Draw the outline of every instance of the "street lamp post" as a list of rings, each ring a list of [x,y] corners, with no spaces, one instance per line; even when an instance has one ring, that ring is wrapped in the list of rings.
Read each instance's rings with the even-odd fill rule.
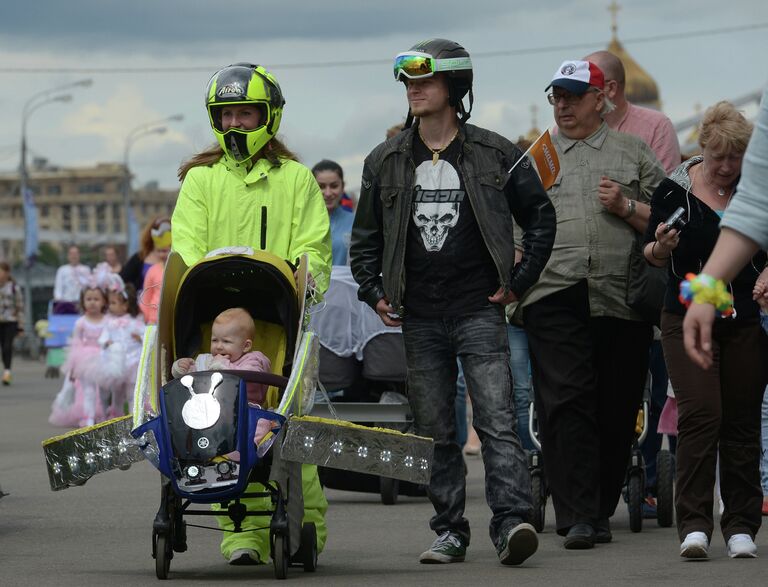
[[[68,102],[72,100],[72,95],[59,93],[65,90],[80,87],[88,87],[93,84],[91,79],[84,79],[76,82],[55,87],[32,95],[24,104],[22,111],[20,158],[19,174],[20,178],[20,192],[24,209],[28,208],[28,200],[29,180],[27,164],[27,142],[26,133],[28,120],[32,113],[43,106],[57,102]],[[30,261],[27,257],[27,248],[32,236],[29,232],[30,228],[25,216],[24,235],[24,258],[23,266],[25,279],[24,298],[24,338],[27,351],[34,352],[33,322]],[[31,212],[27,211],[25,215]]]
[[[146,136],[158,134],[164,134],[167,130],[166,122],[180,121],[184,118],[182,114],[177,114],[166,118],[152,122],[143,124],[135,128],[128,134],[125,144],[123,163],[124,167],[124,178],[122,184],[123,206],[124,207],[126,246],[126,256],[128,257],[138,250],[137,234],[137,230],[132,228],[131,224],[135,222],[135,218],[131,214],[131,175],[129,165],[129,157],[131,148],[136,141]]]

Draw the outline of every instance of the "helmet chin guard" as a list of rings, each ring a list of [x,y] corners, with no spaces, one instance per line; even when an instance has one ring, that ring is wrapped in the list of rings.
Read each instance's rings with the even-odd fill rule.
[[[206,94],[206,106],[214,135],[227,156],[238,162],[244,162],[253,158],[278,132],[285,102],[281,89],[275,77],[262,66],[246,63],[236,63],[220,70],[213,75],[208,84]],[[222,108],[231,105],[253,105],[261,111],[261,124],[253,129],[230,128],[225,131],[222,125]]]

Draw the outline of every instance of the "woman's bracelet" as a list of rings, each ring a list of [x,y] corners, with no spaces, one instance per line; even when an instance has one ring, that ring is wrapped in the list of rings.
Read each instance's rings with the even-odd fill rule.
[[[726,317],[732,315],[734,311],[733,306],[733,299],[724,282],[704,273],[697,275],[690,273],[686,275],[686,279],[680,283],[680,292],[679,299],[687,308],[691,303],[708,304],[713,305],[716,311],[717,316],[722,317]]]
[[[654,241],[652,245],[651,254],[651,255],[654,259],[661,260],[665,260],[670,259],[672,255],[670,254],[664,257],[659,257],[655,254],[654,249],[655,251],[655,247],[658,243],[658,241]]]

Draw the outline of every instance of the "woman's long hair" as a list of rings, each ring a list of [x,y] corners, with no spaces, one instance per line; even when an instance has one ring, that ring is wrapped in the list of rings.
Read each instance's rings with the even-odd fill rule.
[[[224,152],[220,145],[217,144],[199,153],[183,163],[180,167],[178,173],[179,180],[183,181],[190,169],[199,166],[211,166],[224,156]],[[254,160],[261,158],[265,158],[273,164],[280,165],[280,159],[285,159],[298,161],[298,157],[291,151],[287,147],[283,142],[276,138],[272,138],[262,150],[254,156]]]

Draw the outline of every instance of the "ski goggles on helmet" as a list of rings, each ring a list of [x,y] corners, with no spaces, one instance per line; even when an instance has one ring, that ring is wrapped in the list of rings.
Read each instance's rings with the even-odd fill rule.
[[[398,54],[395,58],[394,63],[394,75],[396,80],[401,81],[403,77],[410,79],[419,79],[431,77],[436,73],[448,71],[465,70],[472,70],[472,65],[470,57],[459,57],[443,59],[437,59],[426,53],[415,51],[409,51]]]

